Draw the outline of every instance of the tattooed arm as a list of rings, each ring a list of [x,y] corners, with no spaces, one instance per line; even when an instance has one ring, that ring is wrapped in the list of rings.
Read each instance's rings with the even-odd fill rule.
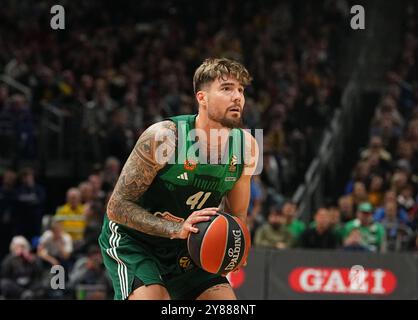
[[[107,212],[109,219],[137,230],[151,235],[165,237],[175,237],[177,233],[181,230],[182,224],[165,220],[154,215],[138,205],[136,202],[145,192],[148,189],[159,170],[163,168],[172,155],[175,149],[176,125],[171,121],[162,121],[151,126],[140,136],[123,168],[107,206]],[[165,152],[158,152],[160,146],[161,149],[165,148]]]
[[[148,128],[140,137],[123,168],[107,206],[107,212],[109,219],[117,223],[122,224],[137,230],[154,236],[165,237],[173,239],[186,239],[190,232],[198,233],[198,229],[194,225],[199,222],[209,220],[209,216],[216,214],[217,208],[206,208],[192,213],[183,223],[168,221],[160,217],[155,216],[137,204],[137,200],[142,196],[149,187],[157,174],[167,163],[175,151],[176,139],[176,127],[174,123],[170,121],[164,121],[155,124]]]

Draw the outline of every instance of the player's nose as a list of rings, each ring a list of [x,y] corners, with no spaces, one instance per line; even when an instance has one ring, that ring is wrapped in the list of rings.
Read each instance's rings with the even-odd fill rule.
[[[237,102],[240,103],[242,99],[242,93],[237,89],[235,90],[234,91],[234,95],[233,93],[232,99],[236,104]]]

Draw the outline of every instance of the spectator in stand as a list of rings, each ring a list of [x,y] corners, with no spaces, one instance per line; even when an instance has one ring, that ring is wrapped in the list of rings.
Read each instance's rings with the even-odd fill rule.
[[[91,174],[88,178],[88,181],[92,184],[93,188],[93,199],[96,201],[104,201],[106,194],[104,190],[103,189],[103,179],[101,171],[100,173],[95,173]]]
[[[347,184],[345,188],[345,192],[346,194],[350,194],[352,193],[354,188],[354,184],[357,182],[363,182],[365,185],[370,174],[370,165],[368,161],[359,161],[354,169],[352,174],[352,178]]]
[[[15,215],[16,195],[16,181],[17,177],[15,172],[12,170],[4,170],[2,177],[2,183],[0,186],[0,261],[6,255],[9,250],[8,247],[12,237],[13,233],[13,220]]]
[[[352,229],[358,228],[361,232],[362,236],[362,241],[371,251],[376,252],[386,252],[386,245],[385,241],[386,237],[384,228],[381,224],[377,222],[373,222],[373,209],[372,205],[368,202],[364,202],[359,205],[357,211],[357,218],[353,220],[346,223],[344,227],[343,233],[343,237],[344,241],[348,236],[351,233]]]
[[[88,181],[83,181],[85,182],[80,183],[78,187],[78,188],[80,192],[81,200],[82,204],[85,204],[91,201],[95,201],[94,188],[92,183]]]
[[[345,251],[356,251],[367,252],[371,252],[370,248],[363,242],[362,234],[360,229],[358,228],[353,228],[347,236],[345,240],[344,239],[343,248],[341,248]]]
[[[391,154],[384,148],[383,142],[381,136],[377,135],[373,135],[370,139],[369,145],[367,149],[361,152],[361,159],[368,160],[372,154],[376,154],[378,155],[380,160],[385,162],[389,162],[393,159],[392,158]]]
[[[382,204],[383,200],[383,195],[384,182],[383,178],[379,175],[372,175],[371,177],[368,195],[368,200],[372,205],[374,207],[378,207]]]
[[[398,209],[398,205],[396,201],[387,201],[382,209],[384,210],[378,213],[382,214],[378,216],[375,220],[381,223],[385,226],[389,224],[406,224],[408,221],[407,217],[404,211],[399,211]]]
[[[418,172],[418,157],[415,153],[414,155],[414,150],[411,143],[405,139],[401,139],[398,144],[397,155],[397,159],[396,166],[399,167],[406,169],[409,173],[413,173],[411,179],[414,180],[414,173]]]
[[[397,199],[397,201],[399,205],[399,210],[403,210],[402,209],[406,211],[408,216],[408,226],[410,226],[414,232],[417,228],[417,221],[416,212],[417,204],[413,196],[414,196],[414,187],[411,185],[413,184],[409,184],[403,188],[400,193]]]
[[[409,182],[409,178],[410,178],[409,172],[403,169],[396,169],[392,176],[390,189],[396,192],[396,194],[399,194],[401,190],[407,186]]]
[[[404,138],[399,140],[397,147],[397,151],[396,155],[398,160],[398,162],[403,161],[410,168],[411,172],[417,172],[418,170],[418,160],[416,156],[414,156],[414,150],[412,145],[411,142]]]
[[[82,257],[77,260],[69,276],[70,281],[68,286],[70,291],[74,292],[74,297],[79,300],[103,300],[109,297],[112,290],[110,280],[103,265],[102,255],[99,247],[96,245],[89,248],[88,251],[87,257]]]
[[[297,204],[292,201],[286,201],[283,205],[281,211],[284,217],[285,221],[284,223],[287,229],[293,237],[293,241],[296,243],[300,237],[303,232],[304,232],[306,227],[304,222],[303,222],[297,218]]]
[[[387,196],[383,206],[378,208],[375,212],[373,216],[373,220],[378,222],[382,222],[385,218],[388,211],[392,212],[394,209],[396,213],[395,216],[399,223],[408,224],[409,222],[409,218],[407,213],[402,207],[398,207],[397,202],[395,197],[394,199],[391,191],[391,193],[387,192]]]
[[[101,228],[103,223],[104,211],[103,205],[99,202],[95,201],[96,202],[90,202],[85,205],[84,213],[86,224],[84,231],[83,237],[77,244],[74,254],[86,254],[89,247],[96,244],[101,231]]]
[[[338,207],[332,206],[331,205],[328,209],[330,218],[330,228],[334,233],[336,237],[337,241],[337,246],[340,246],[342,243],[343,229],[344,225],[341,221],[341,213]]]
[[[401,128],[404,126],[405,122],[402,116],[398,110],[397,108],[397,104],[394,98],[389,95],[386,95],[382,102],[377,106],[375,114],[372,123],[372,125],[376,125],[380,123],[384,118],[388,118],[393,119],[394,122],[397,127]]]
[[[68,269],[69,265],[68,263],[72,253],[73,249],[73,245],[71,236],[63,230],[62,222],[53,220],[50,229],[45,231],[42,235],[40,239],[37,251],[38,256],[45,262],[45,266],[47,270],[50,270],[51,266],[56,265],[61,265]]]
[[[106,191],[113,191],[114,186],[115,186],[120,173],[121,167],[120,162],[117,158],[113,157],[110,157],[106,160],[103,172],[103,190]]]
[[[41,281],[42,269],[39,261],[36,256],[30,252],[31,248],[29,242],[22,236],[14,236],[10,244],[10,254],[6,256],[1,265],[0,290],[6,299],[31,299],[40,298],[42,295],[42,288]]]
[[[318,209],[314,217],[315,223],[315,227],[310,227],[305,230],[300,237],[299,242],[299,246],[303,248],[310,249],[334,249],[338,246],[338,241],[337,237],[331,228],[331,221],[328,209],[323,207]]]
[[[329,222],[329,228],[334,234],[337,240],[337,246],[340,246],[342,243],[343,225],[344,226],[341,222],[341,214],[338,208],[338,207],[331,206],[328,208]],[[316,221],[315,219],[307,226],[311,229],[315,229],[316,227]]]
[[[355,182],[354,184],[353,191],[351,195],[353,201],[353,205],[356,206],[360,203],[364,202],[368,200],[368,196],[366,188],[364,183],[362,182]]]
[[[397,201],[397,195],[395,191],[391,190],[387,190],[384,195],[383,205],[388,202],[395,201]]]
[[[344,224],[345,223],[353,219],[354,219],[354,209],[353,211],[354,206],[352,197],[349,195],[345,195],[347,196],[341,196],[338,201],[338,205],[340,212],[341,216],[341,220]]]
[[[411,229],[407,225],[408,220],[406,214],[401,217],[399,214],[398,206],[396,201],[388,201],[384,207],[383,217],[380,221],[385,229],[386,236],[387,250],[390,251],[400,251],[406,249],[413,233]]]
[[[268,221],[258,228],[255,234],[254,241],[254,245],[259,246],[268,247],[280,249],[290,248],[293,244],[293,238],[291,234],[288,230],[285,225],[285,219],[281,212],[279,206],[271,207],[268,217]]]
[[[31,241],[40,235],[42,219],[44,212],[44,207],[46,194],[43,187],[36,183],[33,169],[29,168],[24,168],[20,171],[19,176],[20,184],[17,189],[16,195],[15,225],[14,234],[20,234]]]
[[[415,119],[414,119],[409,123],[406,134],[406,137],[411,144],[413,149],[415,150],[415,155],[416,155],[418,148],[418,116],[415,116]],[[415,111],[415,113],[418,113],[418,111]]]
[[[396,144],[402,134],[402,129],[396,124],[396,120],[390,116],[388,117],[384,117],[380,120],[376,126],[371,128],[371,133],[380,135],[382,139],[383,144],[388,151],[392,154],[396,151]]]
[[[81,239],[83,235],[86,223],[85,218],[83,214],[85,207],[81,202],[81,198],[80,191],[76,188],[70,188],[67,192],[66,199],[66,203],[62,206],[57,209],[55,216],[56,221],[61,221],[62,223],[63,230],[70,235],[73,241],[77,241]]]
[[[381,159],[377,153],[371,153],[369,157],[367,161],[368,161],[370,169],[370,174],[377,175],[384,177],[385,181],[389,181],[391,177],[391,170],[392,170],[390,161],[389,163]]]

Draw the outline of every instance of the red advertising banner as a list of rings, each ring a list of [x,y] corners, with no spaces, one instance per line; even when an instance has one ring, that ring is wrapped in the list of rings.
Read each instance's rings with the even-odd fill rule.
[[[352,280],[357,279],[351,275],[352,270],[345,268],[324,268],[300,267],[293,270],[289,276],[289,285],[294,291],[304,293],[309,293],[313,292],[320,293],[349,294],[360,294],[387,295],[393,292],[397,282],[396,277],[390,270],[374,269],[370,269],[359,272],[364,272],[363,279],[360,283]]]
[[[248,259],[248,265],[237,273],[231,274],[228,277],[237,294],[239,299],[283,300],[292,299],[397,299],[418,299],[417,285],[418,281],[418,258],[410,253],[389,253],[385,254],[320,250],[280,250],[253,248]]]

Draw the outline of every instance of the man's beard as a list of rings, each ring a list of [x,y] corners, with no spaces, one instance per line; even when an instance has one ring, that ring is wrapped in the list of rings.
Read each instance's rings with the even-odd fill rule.
[[[209,111],[208,114],[208,118],[213,121],[220,123],[222,126],[230,129],[237,128],[242,128],[243,126],[242,118],[242,114],[240,111],[240,115],[236,117],[233,117],[229,116],[228,118],[229,109],[227,109],[227,111],[222,115],[224,116],[219,116]]]

